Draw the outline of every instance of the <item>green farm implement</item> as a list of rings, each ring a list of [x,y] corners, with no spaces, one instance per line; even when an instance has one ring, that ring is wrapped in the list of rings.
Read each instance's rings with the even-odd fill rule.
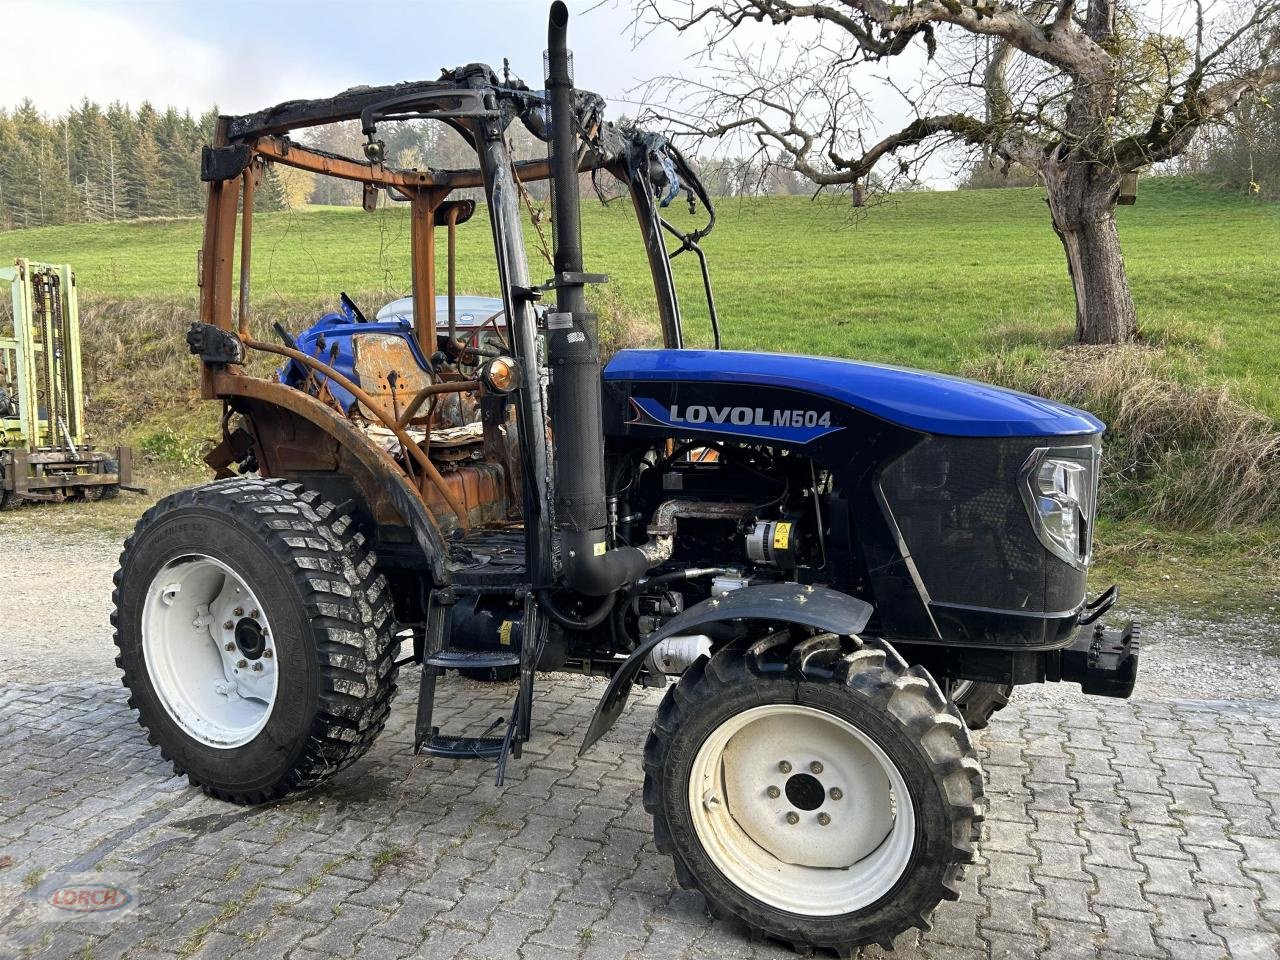
[[[106,450],[94,449],[85,430],[84,399],[75,276],[70,267],[19,259],[10,267],[0,268],[0,283],[9,285],[11,296],[6,304],[0,288],[0,510],[22,500],[60,501],[72,498],[91,500],[114,496],[131,482],[131,450],[125,446]]]

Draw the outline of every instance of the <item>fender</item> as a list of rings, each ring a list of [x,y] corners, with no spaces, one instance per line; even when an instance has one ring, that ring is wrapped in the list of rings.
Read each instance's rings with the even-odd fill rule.
[[[224,372],[216,375],[213,381],[213,395],[223,399],[239,398],[284,409],[309,422],[334,438],[364,467],[411,529],[415,541],[429,563],[436,585],[448,584],[452,578],[445,561],[447,549],[443,536],[419,494],[407,480],[403,472],[389,454],[377,446],[349,420],[300,390],[279,383]]]
[[[751,586],[733,591],[721,597],[704,600],[678,614],[649,636],[623,663],[613,675],[597,707],[579,752],[583,754],[611,728],[622,712],[636,678],[652,650],[668,637],[691,632],[708,624],[738,620],[750,620],[794,624],[843,635],[854,635],[866,627],[872,612],[871,605],[862,600],[828,588],[786,582]]]

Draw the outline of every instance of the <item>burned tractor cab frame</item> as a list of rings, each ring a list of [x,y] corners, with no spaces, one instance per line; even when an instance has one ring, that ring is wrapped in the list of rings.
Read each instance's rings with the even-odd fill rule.
[[[202,164],[209,199],[200,271],[201,319],[187,334],[206,398],[223,404],[223,440],[208,457],[216,481],[161,501],[141,519],[123,554],[113,616],[122,667],[142,723],[179,771],[213,795],[238,803],[262,803],[319,784],[368,750],[386,721],[400,667],[419,666],[415,750],[440,757],[495,762],[498,780],[532,734],[537,672],[597,674],[610,679],[581,747],[589,750],[618,718],[634,686],[667,687],[644,750],[645,796],[659,850],[674,857],[678,881],[764,935],[844,953],[924,924],[972,856],[983,808],[983,778],[968,728],[984,724],[1016,684],[1068,680],[1093,693],[1127,697],[1136,678],[1137,627],[1103,628],[1115,591],[1086,602],[1103,425],[1086,412],[978,383],[852,361],[723,350],[703,242],[714,225],[714,208],[693,167],[664,136],[606,122],[600,97],[574,88],[564,4],[552,4],[543,91],[473,63],[428,82],[364,88],[221,120]],[[264,334],[250,307],[254,192],[270,163],[360,183],[370,210],[383,192],[408,204],[411,297],[368,316],[350,299],[305,331]],[[579,222],[580,174],[614,177],[630,196],[651,276],[664,347],[603,356],[588,289],[608,278],[588,271]],[[480,680],[515,681],[512,708],[482,731],[439,731],[433,722],[437,681],[449,670]],[[399,169],[388,164],[380,132],[403,120],[442,122],[461,136],[477,158],[471,170]],[[488,219],[496,257],[495,299],[458,294],[456,235]],[[550,180],[555,247],[550,279],[533,280],[521,222],[530,181]],[[706,297],[713,349],[686,349],[672,262],[688,251]],[[290,139],[294,130],[357,119],[366,137],[363,159],[329,154]],[[549,147],[546,160],[514,161],[509,136],[517,123]],[[706,215],[698,229],[680,229],[663,209],[682,194]],[[280,358],[274,378],[251,374],[251,352]],[[445,293],[437,293],[436,232],[446,232]],[[483,207],[457,193],[483,190]]]

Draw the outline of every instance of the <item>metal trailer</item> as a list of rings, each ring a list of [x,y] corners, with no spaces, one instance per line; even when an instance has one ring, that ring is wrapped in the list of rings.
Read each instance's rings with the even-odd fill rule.
[[[18,259],[12,267],[0,268],[0,283],[10,285],[9,315],[0,317],[0,510],[23,501],[95,500],[116,495],[132,483],[132,455],[129,447],[95,449],[86,430],[76,280],[72,267]]]
[[[971,736],[1017,684],[1072,680],[1089,693],[1127,697],[1137,676],[1137,628],[1101,625],[1116,592],[1086,599],[1103,425],[1082,410],[969,381],[845,360],[687,347],[672,265],[693,265],[718,349],[719,324],[702,244],[714,225],[714,206],[691,164],[662,136],[604,120],[600,98],[573,87],[564,3],[551,6],[544,91],[478,64],[445,71],[436,81],[367,88],[222,119],[202,164],[208,199],[200,272],[201,314],[187,341],[201,362],[202,396],[223,406],[223,440],[208,458],[217,480],[163,500],[142,517],[122,556],[114,602],[118,660],[142,725],[178,771],[217,798],[257,804],[317,785],[361,757],[385,725],[399,669],[418,669],[414,750],[449,760],[495,763],[497,780],[534,733],[535,674],[582,673],[610,678],[593,719],[583,721],[584,752],[610,728],[636,685],[666,688],[640,762],[658,850],[674,858],[677,882],[702,892],[712,910],[793,945],[846,953],[924,926],[973,858],[984,808],[983,775]],[[412,296],[370,318],[352,300],[297,335],[254,315],[251,304],[254,189],[270,162],[358,182],[371,209],[382,191],[408,204]],[[650,268],[663,348],[621,351],[606,363],[584,288],[607,279],[586,270],[578,210],[581,173],[615,180],[629,196]],[[399,169],[387,163],[379,129],[404,119],[448,124],[474,149],[474,169]],[[511,707],[481,731],[436,729],[435,686],[445,672],[514,682]],[[455,234],[480,222],[493,234],[496,305],[457,296]],[[522,228],[529,180],[551,180],[554,245],[547,282],[533,281]],[[357,119],[367,139],[363,159],[326,154],[290,138],[291,131]],[[549,144],[549,159],[516,163],[507,145],[513,123]],[[688,229],[663,209],[682,194],[707,219]],[[251,350],[282,358],[276,377],[254,376],[245,362]],[[436,231],[446,232],[445,294],[436,293]],[[456,194],[480,188],[485,207]]]

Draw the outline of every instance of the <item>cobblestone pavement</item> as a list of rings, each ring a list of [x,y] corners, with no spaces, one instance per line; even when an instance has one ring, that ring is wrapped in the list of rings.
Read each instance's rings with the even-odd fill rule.
[[[611,735],[580,760],[575,751],[603,684],[569,677],[540,679],[533,740],[501,789],[493,787],[492,766],[412,757],[410,743],[416,671],[406,669],[390,726],[366,757],[318,791],[268,807],[249,810],[212,801],[173,776],[137,725],[112,667],[107,615],[118,540],[38,529],[45,515],[31,515],[31,533],[9,530],[0,539],[0,567],[25,572],[0,594],[5,647],[0,657],[0,960],[23,957],[387,958],[731,958],[792,956],[705,916],[700,896],[676,889],[669,860],[656,852],[640,801],[640,747],[659,693],[639,691]],[[1024,688],[978,739],[989,776],[983,859],[968,873],[960,902],[940,904],[928,935],[899,938],[895,956],[907,960],[1190,958],[1275,959],[1280,949],[1280,669],[1273,611],[1224,623],[1148,617],[1138,692],[1130,702],[1082,698],[1073,687]],[[442,727],[483,727],[509,703],[510,689],[449,680],[440,689]],[[48,906],[49,895],[69,884],[116,885],[133,899],[111,913],[76,914]]]
[[[575,751],[602,685],[586,679],[542,679],[535,740],[498,790],[488,764],[414,758],[410,752],[412,693],[401,696],[389,727],[369,755],[319,791],[264,808],[244,809],[212,801],[173,776],[136,725],[121,689],[100,678],[40,684],[9,682],[0,695],[0,957],[283,957],[454,958],[787,957],[789,952],[706,917],[700,895],[676,889],[668,859],[657,854],[640,800],[639,748],[657,693],[640,694],[609,738],[580,760]],[[1274,958],[1280,951],[1280,705],[1258,702],[1204,702],[1152,697],[1125,702],[1085,699],[1061,690],[1025,689],[979,738],[990,783],[982,860],[968,874],[960,901],[939,906],[931,933],[899,938],[896,956],[907,958]],[[441,726],[482,725],[507,703],[508,689],[454,680],[441,687]],[[72,884],[111,884],[130,892],[132,903],[111,913],[68,913],[46,904],[53,890]]]

